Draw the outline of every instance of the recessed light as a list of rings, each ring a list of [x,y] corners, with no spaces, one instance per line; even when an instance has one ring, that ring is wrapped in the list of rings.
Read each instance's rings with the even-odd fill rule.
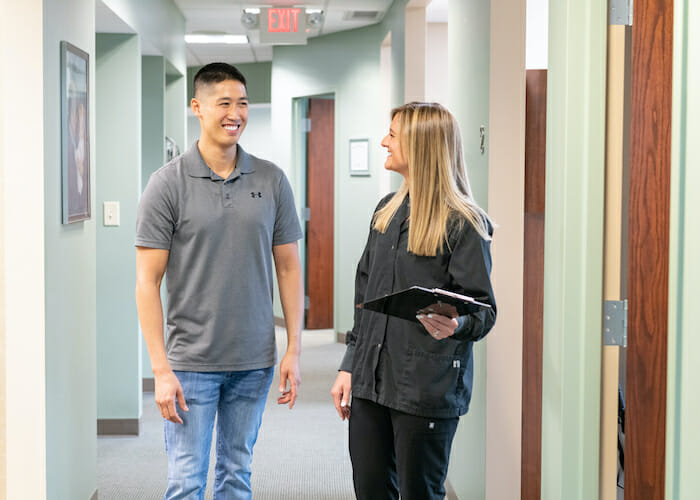
[[[246,35],[228,35],[198,34],[186,34],[185,39],[186,43],[191,44],[248,44],[248,39]]]

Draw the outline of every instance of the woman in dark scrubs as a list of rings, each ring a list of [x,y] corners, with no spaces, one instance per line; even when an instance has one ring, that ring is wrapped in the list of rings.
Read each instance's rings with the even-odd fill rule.
[[[349,418],[349,443],[355,492],[358,499],[443,500],[451,445],[460,416],[468,412],[474,371],[472,352],[473,343],[484,337],[496,321],[496,305],[489,276],[491,267],[490,244],[493,226],[488,216],[477,204],[472,195],[464,162],[459,128],[452,114],[439,104],[414,102],[394,109],[389,133],[381,142],[388,152],[385,168],[403,175],[404,181],[400,189],[380,201],[372,218],[369,237],[356,271],[355,304],[360,303],[414,286],[443,289],[472,297],[491,306],[468,315],[453,318],[434,314],[416,314],[417,322],[356,308],[353,329],[346,334],[347,349],[332,391],[336,408],[342,419]],[[349,399],[352,392],[352,413]]]

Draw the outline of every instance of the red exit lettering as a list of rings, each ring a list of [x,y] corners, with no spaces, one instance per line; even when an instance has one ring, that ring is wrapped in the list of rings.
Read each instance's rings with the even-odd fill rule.
[[[297,33],[297,20],[301,10],[297,8],[288,9],[280,8],[270,8],[268,11],[268,32],[273,33],[281,33],[279,32],[293,33]]]

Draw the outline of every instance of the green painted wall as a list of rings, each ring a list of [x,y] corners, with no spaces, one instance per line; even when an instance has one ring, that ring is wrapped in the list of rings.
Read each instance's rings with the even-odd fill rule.
[[[335,236],[334,278],[335,330],[344,331],[352,327],[355,269],[366,240],[371,214],[381,196],[377,174],[383,166],[385,156],[380,145],[391,119],[380,112],[380,46],[390,26],[402,25],[404,1],[399,1],[390,9],[382,23],[368,27],[309,39],[307,46],[275,46],[273,53],[271,98],[272,104],[272,145],[268,157],[286,171],[294,190],[298,208],[304,203],[304,166],[299,164],[292,138],[298,127],[292,120],[293,100],[300,97],[332,94],[335,98]],[[370,177],[350,177],[348,163],[348,141],[352,138],[368,138],[370,142]],[[402,34],[392,32],[392,51],[399,51],[403,55],[403,38]],[[403,98],[403,72],[393,74],[395,88],[401,87],[400,102]],[[397,102],[396,96],[392,96],[392,103]]]
[[[95,94],[94,75],[95,13],[93,0],[44,0],[43,44],[44,48],[44,172],[45,234],[46,390],[46,435],[47,499],[88,499],[96,488],[96,327],[96,268],[95,257],[97,212],[94,194],[98,175],[95,154]],[[60,54],[59,42],[64,39],[90,54],[90,106],[92,219],[66,226],[61,223]]]
[[[547,98],[547,166],[546,181],[544,307],[542,442],[542,500],[586,500],[598,497],[599,469],[600,386],[602,337],[602,299],[605,114],[607,1],[551,0],[549,7],[549,60]]]
[[[479,127],[483,124],[488,132],[489,119],[490,1],[475,0],[448,3],[448,15],[450,26],[461,26],[462,29],[448,29],[448,101],[446,105],[452,112],[460,125],[467,168],[474,196],[481,206],[487,207],[488,195],[488,141],[485,155],[480,152]],[[469,413],[461,418],[453,444],[448,475],[449,481],[460,499],[485,499],[486,481],[485,461],[486,445],[486,341],[474,345],[474,381],[472,399]]]
[[[181,153],[187,149],[187,133],[186,128],[187,112],[183,103],[186,93],[186,86],[185,77],[180,73],[170,72],[166,74],[165,99],[165,134],[174,140]],[[160,141],[164,141],[163,137]]]
[[[173,0],[101,0],[108,7],[141,37],[142,46],[149,46],[159,51],[181,75],[186,73],[186,47],[184,42],[185,26],[185,18]]]
[[[674,59],[673,92],[671,218],[670,236],[668,396],[666,498],[682,500],[695,499],[700,488],[700,477],[697,473],[700,462],[700,434],[697,423],[700,407],[696,383],[700,378],[700,321],[696,312],[697,300],[700,295],[700,265],[697,258],[700,253],[700,228],[695,220],[700,210],[700,199],[695,195],[700,188],[700,146],[696,138],[700,135],[700,68],[696,62],[700,57],[700,35],[695,27],[700,25],[700,4],[689,0],[675,0],[674,5]]]
[[[97,341],[98,379],[97,396],[98,419],[139,418],[141,414],[141,342],[133,293],[135,286],[135,254],[133,243],[137,204],[141,179],[141,50],[138,35],[98,34],[96,41],[96,63],[97,165],[98,173],[96,195],[98,211],[97,244]],[[108,227],[101,224],[103,201],[118,201],[120,205],[120,226]],[[123,109],[132,109],[131,113],[124,113]]]
[[[271,82],[272,62],[262,62],[258,63],[250,63],[234,64],[239,69],[246,79],[249,102],[252,104],[271,102]],[[192,82],[196,74],[202,66],[187,67],[187,106],[194,95]]]
[[[165,134],[165,109],[166,105],[165,98],[165,59],[161,56],[142,56],[142,140],[142,168],[141,187],[144,189],[151,175],[165,163],[165,144],[163,138]]]
[[[449,66],[448,81],[448,106],[455,116],[460,126],[469,178],[477,202],[484,207],[488,207],[488,156],[489,108],[490,32],[490,1],[476,0],[467,0],[458,2],[449,2],[449,26],[458,26],[458,29],[448,29],[448,62]],[[486,152],[482,154],[480,148],[479,126],[486,126]]]
[[[139,193],[143,191],[152,173],[165,164],[165,144],[164,140],[165,132],[165,82],[166,62],[163,56],[143,56],[142,61],[142,111],[141,148],[142,152],[141,175],[141,186]],[[144,340],[142,338],[142,374],[144,378],[152,378],[152,371],[150,360]]]

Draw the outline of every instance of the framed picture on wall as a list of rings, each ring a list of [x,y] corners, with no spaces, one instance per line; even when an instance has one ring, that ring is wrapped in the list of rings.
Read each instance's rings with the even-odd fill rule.
[[[349,171],[351,176],[369,176],[369,139],[349,139]]]
[[[62,173],[62,223],[66,224],[91,219],[90,176],[89,104],[89,54],[65,41],[60,41],[61,55],[60,61],[61,81],[61,141],[62,159],[61,163]]]

